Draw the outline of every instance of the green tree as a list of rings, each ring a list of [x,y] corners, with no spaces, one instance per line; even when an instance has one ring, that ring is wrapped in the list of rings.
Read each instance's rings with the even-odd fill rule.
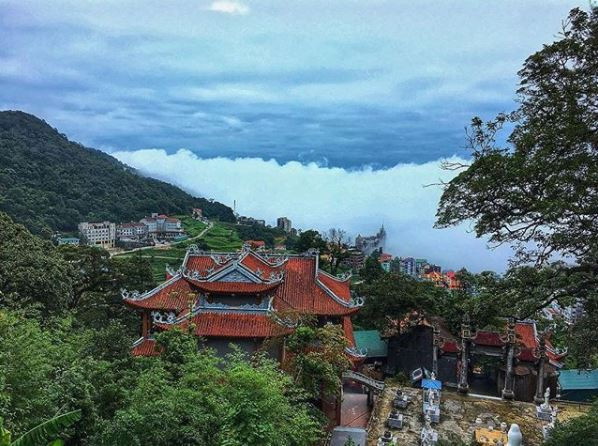
[[[444,289],[436,287],[431,282],[419,281],[409,276],[399,273],[387,273],[369,283],[361,285],[358,289],[359,294],[365,297],[365,303],[356,317],[357,324],[365,328],[375,328],[383,330],[387,327],[390,321],[401,320],[413,311],[429,314],[439,314],[439,305],[444,301],[444,296],[449,292]]]
[[[585,302],[587,316],[579,326],[573,327],[569,341],[573,352],[584,352],[577,362],[595,363],[598,353],[598,344],[585,336],[598,330],[596,311],[598,295],[598,133],[596,127],[598,120],[598,9],[593,7],[588,13],[577,8],[570,12],[559,39],[529,57],[520,72],[519,107],[514,113],[500,115],[486,124],[479,118],[474,118],[468,134],[471,164],[466,166],[449,164],[445,167],[462,171],[446,185],[440,201],[437,216],[437,226],[445,227],[472,220],[477,237],[487,236],[492,244],[511,244],[516,250],[512,268],[506,275],[501,294],[512,315],[520,318],[533,316],[535,312],[555,301],[565,305],[578,297]],[[504,146],[497,144],[498,136],[506,124],[513,129]]]
[[[365,261],[364,267],[359,271],[360,278],[363,279],[366,284],[370,284],[377,279],[383,276],[385,272],[380,263],[374,256],[368,256]]]
[[[341,386],[341,377],[343,372],[352,366],[347,357],[345,350],[348,345],[341,326],[329,323],[319,328],[305,321],[286,339],[286,345],[290,353],[288,361],[284,366],[295,382],[303,388],[312,399],[319,399],[322,395],[331,396],[337,395]]]
[[[546,446],[559,446],[582,445],[594,446],[598,445],[598,402],[594,402],[590,410],[587,414],[562,422],[557,423],[549,438],[544,444]]]
[[[306,252],[311,249],[316,249],[322,252],[326,252],[326,243],[319,232],[315,230],[310,230],[302,231],[294,247],[293,246],[294,250],[301,253]]]
[[[62,257],[53,245],[32,235],[24,226],[15,223],[5,214],[0,212],[0,306],[37,309],[44,312],[57,313],[65,310],[72,295],[72,285],[73,269]]]
[[[2,427],[2,420],[0,417],[0,446],[37,446],[41,443],[47,443],[49,438],[58,436],[62,430],[80,419],[80,411],[77,410],[59,415],[45,421],[39,425],[34,427],[14,441],[11,441],[11,433]],[[64,443],[60,440],[53,440],[47,446],[62,446]]]

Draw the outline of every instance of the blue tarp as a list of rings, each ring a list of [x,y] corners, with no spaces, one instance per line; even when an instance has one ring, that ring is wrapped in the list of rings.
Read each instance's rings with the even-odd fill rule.
[[[421,385],[422,388],[440,390],[442,389],[442,385],[441,381],[429,379],[423,379]]]

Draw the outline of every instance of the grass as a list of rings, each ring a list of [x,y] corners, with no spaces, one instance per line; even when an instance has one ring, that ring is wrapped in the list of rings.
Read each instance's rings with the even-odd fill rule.
[[[236,231],[232,228],[222,223],[214,223],[213,227],[200,239],[205,243],[209,250],[220,251],[234,251],[240,249],[242,246],[243,242]]]
[[[198,235],[206,228],[206,224],[200,221],[196,220],[191,217],[187,215],[176,215],[175,218],[177,218],[181,221],[183,228],[187,234],[190,238],[194,237]]]
[[[221,251],[235,251],[241,248],[243,243],[234,229],[222,223],[214,222],[213,226],[205,235],[198,239],[179,242],[167,248],[150,248],[132,253],[121,254],[116,256],[123,258],[135,255],[139,255],[143,258],[149,260],[151,266],[154,279],[159,282],[163,282],[165,278],[165,269],[167,264],[174,269],[178,269],[184,258],[188,246],[195,243],[206,246],[208,250]],[[207,225],[194,220],[189,217],[177,216],[182,222],[188,234],[192,237],[197,236]]]

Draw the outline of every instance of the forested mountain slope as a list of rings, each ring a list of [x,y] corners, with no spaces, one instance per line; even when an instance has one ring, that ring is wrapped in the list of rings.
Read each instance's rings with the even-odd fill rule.
[[[17,111],[0,111],[0,211],[4,211],[17,221],[26,225],[32,232],[48,236],[53,230],[66,231],[75,230],[78,222],[88,220],[109,220],[117,222],[138,219],[151,212],[159,212],[169,214],[188,214],[194,206],[202,208],[205,216],[226,221],[235,221],[234,214],[230,208],[220,203],[195,197],[168,183],[141,176],[135,170],[103,152],[85,147],[68,139],[42,120],[32,115]]]

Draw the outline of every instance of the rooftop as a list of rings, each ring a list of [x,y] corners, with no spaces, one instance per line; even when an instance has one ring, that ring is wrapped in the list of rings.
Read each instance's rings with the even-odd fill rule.
[[[571,369],[569,370],[560,370],[559,383],[562,390],[577,390],[598,389],[598,369],[590,370]]]

